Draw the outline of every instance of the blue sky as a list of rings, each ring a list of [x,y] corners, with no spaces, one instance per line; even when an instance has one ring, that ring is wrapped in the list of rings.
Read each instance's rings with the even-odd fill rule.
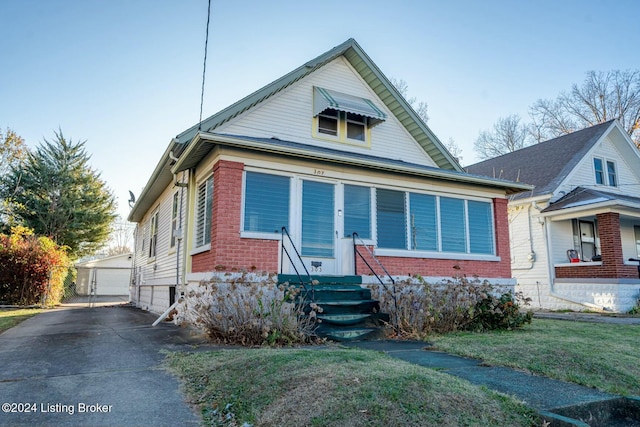
[[[477,161],[472,146],[480,131],[490,129],[497,118],[516,113],[526,119],[528,107],[539,98],[553,98],[582,80],[588,70],[638,69],[639,25],[640,2],[633,0],[601,1],[596,0],[370,1],[227,1],[213,0],[203,116],[207,117],[353,36],[387,77],[406,80],[410,95],[429,104],[430,127],[444,143],[453,138],[463,151],[463,165]],[[128,216],[128,189],[138,196],[172,137],[198,122],[199,115],[207,0],[0,0],[0,53],[0,128],[10,127],[34,147],[45,138],[52,139],[58,127],[72,140],[86,140],[92,163],[115,194],[121,215]]]

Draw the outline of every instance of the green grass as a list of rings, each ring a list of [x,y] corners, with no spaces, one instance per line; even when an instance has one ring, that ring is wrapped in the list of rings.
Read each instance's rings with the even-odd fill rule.
[[[508,397],[439,372],[390,358],[380,353],[354,349],[317,349],[243,349],[196,353],[170,353],[167,357],[167,366],[182,379],[189,401],[199,407],[207,425],[241,425],[246,422],[256,426],[402,426],[533,426],[537,419],[532,410]],[[235,424],[223,423],[225,415],[233,413]]]
[[[0,309],[0,334],[6,330],[11,328],[21,322],[41,312],[43,309]]]
[[[497,331],[485,333],[457,333],[439,337],[434,340],[435,347],[440,350],[483,360],[487,364],[513,367],[536,374],[593,387],[611,393],[625,395],[640,395],[640,325],[621,325],[539,319],[534,319],[533,323],[521,329],[512,331]]]

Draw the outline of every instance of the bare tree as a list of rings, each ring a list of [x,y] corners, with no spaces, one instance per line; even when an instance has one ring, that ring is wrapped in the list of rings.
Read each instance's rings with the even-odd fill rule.
[[[499,119],[494,125],[492,131],[482,131],[474,143],[474,149],[478,154],[479,158],[483,160],[495,157],[515,151],[528,145],[528,127],[520,122],[521,118],[517,115],[512,115]]]
[[[408,97],[408,84],[404,79],[400,79],[390,78],[390,81],[393,85],[398,91],[405,99],[423,121],[427,123],[429,119],[428,112],[428,104],[423,101],[418,101],[416,97]]]
[[[107,248],[107,253],[109,256],[123,254],[132,252],[133,233],[134,225],[126,221],[119,215],[112,225]]]
[[[451,154],[458,162],[459,163],[461,163],[463,158],[462,154],[462,150],[457,144],[454,139],[450,137],[447,143],[445,144],[444,144],[447,149]]]
[[[623,71],[615,70],[607,72],[589,71],[582,85],[574,84],[570,92],[563,92],[554,100],[539,100],[529,109],[533,122],[531,129],[533,138],[539,141],[549,139],[616,118],[638,146],[640,147],[640,70],[631,70]]]

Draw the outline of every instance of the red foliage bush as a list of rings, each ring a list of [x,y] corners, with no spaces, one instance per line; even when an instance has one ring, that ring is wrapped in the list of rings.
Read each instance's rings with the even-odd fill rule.
[[[30,230],[23,227],[13,227],[10,235],[0,234],[0,304],[31,305],[37,304],[54,305],[60,302],[63,294],[64,282],[70,262],[65,250],[46,237],[36,237]]]

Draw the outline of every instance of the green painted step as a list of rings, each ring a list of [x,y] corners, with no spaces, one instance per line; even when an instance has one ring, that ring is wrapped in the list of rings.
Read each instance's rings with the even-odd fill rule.
[[[367,319],[371,318],[371,314],[320,314],[316,317],[326,324],[341,325],[354,325],[359,323]]]
[[[364,339],[372,335],[377,332],[377,328],[346,328],[342,329],[337,329],[323,332],[318,335],[336,341],[352,341]]]
[[[315,280],[319,282],[319,284],[329,283],[340,284],[362,284],[362,277],[360,276],[349,275],[345,276],[331,275],[311,275],[311,280]],[[299,278],[297,274],[278,274],[278,282],[281,283],[288,282],[292,284],[300,283],[300,278],[305,282],[306,284],[308,281],[308,277],[304,274]]]

